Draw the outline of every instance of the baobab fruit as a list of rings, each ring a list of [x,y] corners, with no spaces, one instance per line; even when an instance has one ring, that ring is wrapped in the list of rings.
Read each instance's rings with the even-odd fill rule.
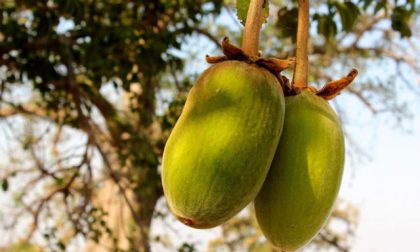
[[[169,206],[174,215],[186,225],[197,228],[209,228],[217,226],[232,217],[252,201],[260,190],[265,179],[276,150],[282,130],[284,115],[284,97],[282,89],[275,75],[257,64],[233,60],[226,60],[224,56],[221,61],[207,69],[199,78],[189,93],[185,106],[166,144],[163,156],[162,179],[164,192]]]
[[[265,183],[255,200],[255,210],[257,219],[262,232],[272,244],[284,251],[295,251],[307,244],[320,230],[329,216],[338,193],[342,177],[344,162],[344,136],[339,120],[331,107],[324,99],[309,91],[305,90],[296,95],[286,97],[286,110],[283,131],[275,156]]]

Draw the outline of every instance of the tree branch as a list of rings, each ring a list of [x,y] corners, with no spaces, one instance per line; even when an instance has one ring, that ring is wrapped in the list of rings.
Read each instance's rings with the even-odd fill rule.
[[[206,37],[216,45],[219,49],[221,48],[221,44],[218,39],[209,32],[207,30],[197,27],[192,27],[192,30],[197,33],[205,36]]]

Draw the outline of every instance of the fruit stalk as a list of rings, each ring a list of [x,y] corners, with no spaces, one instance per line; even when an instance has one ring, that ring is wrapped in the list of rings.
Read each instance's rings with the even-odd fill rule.
[[[298,0],[298,24],[297,31],[296,54],[296,65],[295,67],[293,85],[295,89],[303,89],[307,87],[308,79],[308,49],[309,27],[309,12],[310,0]]]
[[[263,18],[263,14],[266,0],[251,0],[249,6],[245,25],[243,33],[242,48],[243,50],[249,57],[254,58],[258,56],[259,36]]]

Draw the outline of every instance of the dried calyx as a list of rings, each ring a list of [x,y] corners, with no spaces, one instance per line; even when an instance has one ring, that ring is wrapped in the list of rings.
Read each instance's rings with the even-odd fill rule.
[[[330,100],[334,98],[354,80],[358,73],[357,69],[352,69],[346,77],[326,83],[320,90],[313,86],[307,86],[304,88],[298,88],[291,85],[289,79],[285,76],[281,74],[282,71],[289,68],[295,64],[295,58],[281,59],[274,57],[270,57],[266,58],[262,57],[250,57],[240,48],[230,44],[229,40],[226,36],[222,42],[223,56],[210,56],[206,55],[206,61],[211,64],[214,64],[228,60],[244,61],[251,64],[255,64],[266,69],[275,75],[283,89],[285,96],[292,96],[298,94],[303,90],[306,89],[320,97],[326,100]]]
[[[250,64],[255,64],[266,69],[275,75],[282,87],[285,92],[291,88],[290,83],[287,77],[281,75],[281,71],[289,68],[295,64],[295,58],[283,59],[272,57],[267,58],[259,57],[251,57],[246,54],[242,49],[235,46],[229,43],[229,38],[225,37],[222,42],[223,56],[206,56],[206,61],[211,64],[214,64],[228,60],[244,61]]]

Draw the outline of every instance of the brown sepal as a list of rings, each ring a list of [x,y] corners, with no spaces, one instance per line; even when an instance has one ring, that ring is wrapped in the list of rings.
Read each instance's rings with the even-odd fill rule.
[[[245,61],[249,60],[249,57],[239,48],[229,43],[229,41],[228,37],[224,37],[223,41],[222,42],[222,49],[224,54],[228,59],[232,60],[236,60]]]
[[[227,57],[223,55],[224,56],[212,56],[206,55],[205,58],[206,62],[210,64],[214,64],[227,60]]]
[[[265,68],[277,76],[280,72],[288,68],[289,68],[295,64],[295,58],[284,59],[274,58],[276,57],[264,58],[259,57],[257,58],[251,58],[244,53],[242,49],[230,44],[228,37],[224,37],[222,42],[222,46],[223,56],[212,56],[206,55],[206,61],[211,64],[218,63],[227,60],[231,60],[246,61],[250,63],[254,63],[260,66]]]
[[[319,91],[316,92],[316,95],[320,96],[326,100],[330,100],[337,96],[344,89],[354,80],[358,73],[357,69],[352,69],[349,74],[345,77],[341,78],[341,79],[329,82],[322,87]]]
[[[256,64],[265,68],[276,75],[282,71],[289,68],[295,64],[295,58],[283,59],[276,58],[272,57],[266,59],[264,58],[260,58],[256,60]]]
[[[311,92],[315,94],[317,94],[317,92],[318,92],[316,87],[312,86],[307,86],[306,89]]]
[[[278,73],[277,78],[278,80],[283,89],[284,95],[287,96],[295,95],[295,92],[291,86],[290,83],[289,79],[286,76],[279,74]]]
[[[252,58],[245,54],[242,49],[230,44],[229,40],[226,36],[222,42],[223,56],[212,56],[206,55],[206,61],[211,64],[214,64],[228,60],[233,60],[244,61],[255,64],[266,69],[275,75],[283,89],[285,95],[292,95],[296,94],[289,82],[288,78],[280,74],[280,72],[288,68],[289,68],[295,64],[295,58],[281,59],[273,57],[267,58],[261,58],[260,55],[256,58]]]

